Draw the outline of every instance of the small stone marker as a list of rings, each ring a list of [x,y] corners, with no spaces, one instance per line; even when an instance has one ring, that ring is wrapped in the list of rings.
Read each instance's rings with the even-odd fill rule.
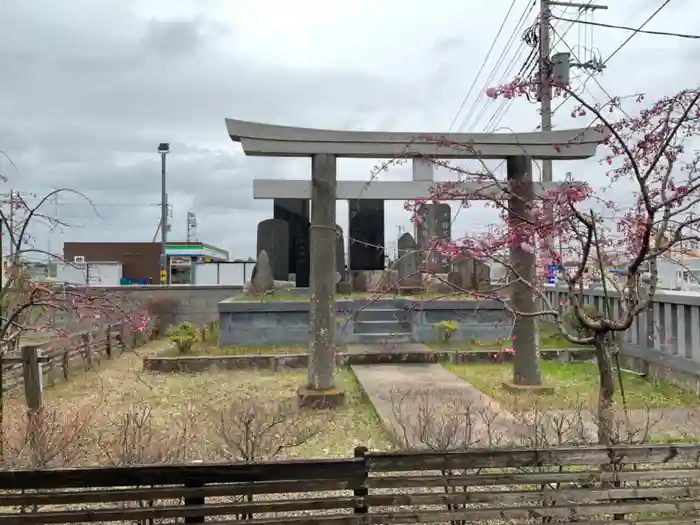
[[[408,290],[418,290],[423,288],[421,274],[419,270],[420,260],[420,254],[417,244],[410,233],[406,232],[398,239],[398,259],[397,263],[398,271],[398,288]]]
[[[270,290],[274,290],[274,280],[270,263],[269,258],[265,250],[262,250],[258,256],[256,264],[253,270],[250,284],[247,295],[261,295]]]
[[[472,290],[476,288],[477,283],[475,277],[475,260],[468,256],[464,255],[455,262],[455,270],[459,275],[458,279],[460,286],[463,290]]]

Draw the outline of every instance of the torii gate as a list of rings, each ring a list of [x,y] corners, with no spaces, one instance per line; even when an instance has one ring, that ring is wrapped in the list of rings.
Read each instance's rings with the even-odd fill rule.
[[[351,194],[361,182],[337,183],[336,168],[337,158],[408,158],[415,160],[429,158],[464,159],[507,159],[507,183],[510,188],[509,207],[513,221],[524,216],[527,202],[531,202],[535,194],[558,187],[564,183],[533,183],[531,159],[578,160],[592,157],[605,135],[593,129],[524,133],[484,134],[449,133],[403,133],[327,130],[273,125],[254,122],[226,119],[227,130],[232,140],[240,143],[246,155],[277,157],[310,157],[312,161],[311,181],[278,181],[301,195],[311,195],[310,260],[311,267],[310,326],[308,384],[299,390],[300,403],[308,405],[332,405],[342,402],[343,397],[334,380],[335,364],[335,250],[327,248],[335,245],[336,198],[353,198]],[[536,343],[536,325],[534,317],[515,318],[514,334],[515,342],[514,385],[535,386],[541,383]],[[414,181],[372,182],[364,191],[372,191],[378,196],[398,192],[410,199],[424,197],[432,182],[414,176]],[[535,256],[514,245],[510,250],[510,258],[515,271],[529,282],[535,278]],[[516,283],[513,287],[512,304],[517,311],[535,311],[535,299],[524,283]],[[468,194],[488,192],[491,198],[499,195],[499,190],[491,184],[462,183],[463,189]]]

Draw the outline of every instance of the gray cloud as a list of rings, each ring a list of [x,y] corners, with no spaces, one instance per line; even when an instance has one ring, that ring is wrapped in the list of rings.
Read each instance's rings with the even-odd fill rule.
[[[155,149],[160,141],[169,141],[168,182],[175,237],[184,237],[185,213],[190,210],[198,213],[201,240],[232,250],[238,257],[253,254],[255,225],[270,213],[272,204],[252,200],[252,178],[309,178],[308,160],[247,158],[226,134],[223,117],[327,128],[441,132],[451,122],[507,10],[506,4],[477,5],[451,0],[427,8],[395,0],[322,3],[307,0],[293,7],[272,0],[244,3],[232,10],[229,0],[168,0],[35,1],[6,0],[0,4],[0,61],[3,65],[3,81],[0,85],[0,148],[12,157],[19,171],[0,159],[0,171],[10,177],[12,188],[41,192],[57,187],[79,188],[97,204],[99,217],[86,205],[67,197],[56,204],[58,212],[76,225],[75,229],[36,235],[56,250],[60,240],[91,239],[150,240],[159,219],[160,165]],[[664,94],[700,78],[696,63],[700,45],[640,35],[611,62],[600,82],[616,95],[645,90]],[[525,132],[534,128],[539,118],[533,106],[521,99],[510,104],[499,126]],[[601,20],[629,25],[628,12],[636,11],[640,23],[657,5],[619,0]],[[699,33],[698,22],[676,6],[660,15],[654,26]],[[458,215],[455,234],[494,221],[494,215],[477,205]],[[555,166],[557,176],[568,170],[590,181],[604,181],[603,170],[595,161]],[[339,178],[367,179],[375,161],[340,160]],[[603,55],[612,51],[627,34],[597,29],[595,44]],[[399,225],[410,227],[400,202],[389,204],[386,229],[389,240]],[[520,68],[519,59],[510,73],[503,70],[520,44],[518,38],[490,83],[509,79]],[[509,22],[486,67],[487,74],[496,63],[506,38],[514,31],[519,12]],[[586,124],[571,121],[567,105],[554,116],[558,129]],[[401,165],[380,176],[385,179],[409,178],[411,169]],[[490,104],[474,131],[481,131],[501,104]],[[483,89],[476,89],[467,102],[465,112],[479,96],[476,113],[484,106]],[[339,223],[346,228],[347,205],[339,203]],[[586,94],[602,100],[604,96],[592,81]],[[576,46],[575,29],[566,39]]]

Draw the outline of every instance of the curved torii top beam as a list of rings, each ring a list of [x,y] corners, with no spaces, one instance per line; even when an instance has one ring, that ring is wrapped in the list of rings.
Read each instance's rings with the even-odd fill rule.
[[[598,145],[606,138],[604,134],[591,128],[548,132],[476,134],[460,133],[413,133],[323,130],[319,129],[283,126],[230,119],[226,119],[227,130],[232,140],[241,144],[246,155],[257,156],[306,157],[318,154],[330,154],[339,157],[372,158],[414,157],[425,156],[441,158],[501,158],[524,155],[537,159],[568,160],[583,159],[594,156]]]

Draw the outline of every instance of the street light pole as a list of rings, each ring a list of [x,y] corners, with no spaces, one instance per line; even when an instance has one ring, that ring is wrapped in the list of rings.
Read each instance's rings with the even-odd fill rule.
[[[169,274],[167,254],[168,211],[166,177],[166,157],[169,152],[169,143],[159,143],[158,150],[161,156],[161,246],[161,284],[169,284]]]

